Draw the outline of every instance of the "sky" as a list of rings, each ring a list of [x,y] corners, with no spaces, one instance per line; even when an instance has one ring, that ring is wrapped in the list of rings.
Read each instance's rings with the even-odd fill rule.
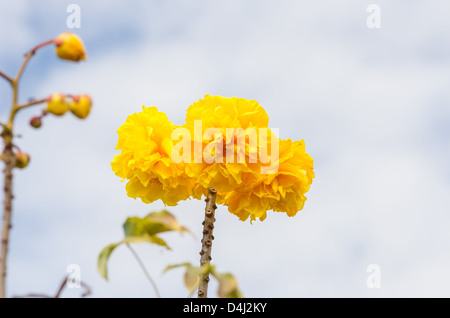
[[[269,115],[269,127],[279,129],[280,137],[306,141],[306,150],[314,159],[315,177],[304,209],[292,218],[283,213],[269,212],[265,222],[243,222],[219,205],[212,256],[218,272],[230,272],[238,279],[241,292],[247,297],[449,297],[450,271],[450,198],[450,92],[450,2],[441,0],[389,1],[324,0],[308,1],[205,0],[193,1],[0,1],[0,70],[15,75],[26,50],[65,31],[75,32],[84,40],[88,59],[80,64],[59,60],[50,46],[35,54],[24,74],[19,99],[42,98],[56,92],[91,95],[95,105],[86,121],[67,115],[61,118],[47,116],[38,131],[28,125],[29,118],[40,113],[39,106],[20,113],[17,119],[18,146],[32,156],[28,168],[15,172],[13,224],[8,263],[8,296],[17,296],[32,293],[55,294],[69,264],[79,265],[82,280],[92,288],[92,297],[155,297],[155,293],[128,249],[119,246],[109,260],[109,281],[105,281],[96,270],[97,256],[104,246],[123,239],[122,224],[130,216],[142,216],[165,207],[160,201],[149,204],[127,197],[123,182],[110,170],[117,140],[116,131],[129,114],[141,111],[142,106],[155,106],[176,124],[183,124],[187,107],[207,94],[256,99]],[[134,245],[163,297],[187,297],[181,269],[162,274],[166,265],[188,262],[198,264],[204,202],[192,200],[167,209],[196,236],[167,233],[162,236],[173,249],[169,251],[150,245]],[[11,96],[7,82],[0,82],[0,119],[6,119]],[[66,25],[68,4],[80,5],[81,28],[70,28]],[[380,9],[380,28],[369,28],[367,6],[376,3]],[[80,289],[66,289],[63,297],[79,297]],[[214,297],[217,284],[212,281],[209,293]],[[374,276],[379,285],[370,285]]]

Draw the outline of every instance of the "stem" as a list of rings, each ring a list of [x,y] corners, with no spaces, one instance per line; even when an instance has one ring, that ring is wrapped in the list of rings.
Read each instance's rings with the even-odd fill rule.
[[[62,282],[61,283],[56,294],[55,294],[54,298],[59,298],[61,296],[62,292],[67,284],[67,280],[69,276],[66,276]]]
[[[14,81],[18,84],[23,73],[23,72],[32,56],[34,55],[35,51],[31,50],[31,51],[25,54],[25,59],[20,68],[18,72]]]
[[[15,156],[13,150],[13,125],[18,106],[17,102],[18,98],[18,84],[25,68],[31,58],[34,55],[35,49],[26,54],[25,59],[18,72],[15,79],[11,79],[11,83],[13,91],[13,96],[9,119],[3,130],[2,137],[3,137],[5,146],[2,154],[2,158],[5,164],[4,173],[4,208],[2,228],[1,238],[0,265],[0,298],[5,298],[6,295],[7,258],[10,230],[12,226],[11,222],[12,216],[12,204],[13,196],[12,189],[13,169],[15,165]]]
[[[161,297],[158,289],[155,283],[147,271],[143,263],[136,252],[135,251],[127,242],[126,244],[127,246],[130,250],[136,259],[143,271],[145,276],[149,280],[153,287],[158,298],[160,298]]]
[[[13,79],[6,74],[1,71],[0,72],[0,76],[1,76],[5,79],[11,84],[12,84],[13,80]]]
[[[37,50],[47,45],[49,45],[55,43],[55,41],[56,40],[52,39],[47,41],[40,43],[42,44],[39,44],[33,48],[28,52],[24,55],[27,56],[29,54],[33,55]]]
[[[19,104],[16,108],[16,113],[20,110],[28,107],[31,106],[47,102],[48,100],[48,98],[41,98],[43,99],[36,100],[20,105]]]
[[[12,147],[12,142],[4,140],[6,144],[3,152],[3,156],[5,164],[4,175],[4,210],[2,228],[1,244],[0,263],[0,298],[6,297],[6,262],[8,249],[9,235],[11,227],[12,205],[13,194],[12,193],[12,180],[13,176],[12,172],[14,165],[14,155]],[[8,139],[12,139],[11,135]]]
[[[206,204],[205,211],[205,217],[203,223],[203,229],[202,248],[200,252],[201,257],[200,261],[200,265],[202,266],[210,263],[211,259],[212,242],[214,238],[213,233],[215,219],[216,201],[216,190],[213,188],[209,188],[207,196],[205,200]],[[198,292],[198,298],[207,298],[207,293],[209,280],[209,271],[204,272],[206,273],[200,275],[199,281]]]
[[[60,298],[61,295],[63,291],[67,285],[67,280],[70,276],[66,276],[59,286],[57,293],[53,296],[46,295],[44,294],[30,293],[24,296],[13,296],[13,298]],[[91,289],[88,285],[81,281],[80,280],[80,285],[84,288],[84,292],[82,293],[80,297],[82,298],[87,296],[91,294]]]
[[[56,294],[52,297],[47,297],[50,298],[60,298],[61,295],[63,291],[67,285],[67,280],[70,276],[69,275],[64,278],[64,279],[61,283],[61,284]],[[91,290],[89,286],[83,282],[81,280],[80,282],[80,286],[83,286],[84,290],[84,291],[81,295],[82,298],[87,296],[91,294]]]
[[[15,156],[13,150],[13,124],[16,113],[21,109],[44,102],[44,99],[31,102],[22,105],[18,105],[18,86],[23,73],[28,63],[38,49],[55,42],[53,38],[52,40],[46,41],[36,46],[25,54],[25,58],[15,78],[14,79],[1,72],[0,75],[10,82],[13,90],[13,96],[9,119],[7,124],[2,124],[3,130],[1,136],[4,140],[5,145],[2,155],[2,159],[5,163],[4,174],[4,210],[2,227],[1,240],[0,265],[0,298],[6,297],[6,277],[7,257],[9,238],[9,233],[12,226],[11,224],[12,212],[12,202],[13,198],[12,187],[13,169],[15,165]]]

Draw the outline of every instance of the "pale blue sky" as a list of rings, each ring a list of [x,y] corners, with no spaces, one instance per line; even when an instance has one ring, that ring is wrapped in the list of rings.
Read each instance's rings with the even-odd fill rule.
[[[270,116],[270,127],[279,128],[281,138],[304,139],[308,153],[315,159],[316,176],[303,211],[293,218],[270,212],[265,222],[244,223],[219,206],[212,259],[220,271],[231,271],[239,280],[242,291],[248,297],[374,297],[449,296],[450,236],[449,194],[450,56],[450,4],[445,1],[225,1],[25,1],[0,2],[0,69],[13,74],[20,64],[22,54],[31,47],[66,30],[67,4],[74,3],[81,5],[81,28],[70,30],[82,36],[87,48],[88,61],[78,64],[57,60],[51,48],[42,49],[33,59],[24,75],[21,98],[42,97],[54,92],[89,93],[94,99],[92,114],[85,122],[68,115],[63,118],[46,117],[41,130],[28,128],[28,119],[39,112],[38,108],[23,113],[18,117],[19,146],[32,155],[31,164],[26,170],[16,172],[14,211],[8,283],[10,296],[33,292],[54,293],[68,265],[79,264],[83,281],[91,286],[95,297],[153,297],[153,292],[130,253],[125,248],[115,251],[110,260],[110,281],[106,282],[96,273],[96,258],[102,247],[123,237],[121,226],[126,217],[145,214],[163,207],[160,201],[147,205],[127,197],[124,186],[109,168],[117,138],[115,132],[129,114],[140,111],[142,105],[156,106],[177,124],[183,123],[187,106],[207,94],[257,99]],[[199,262],[200,238],[203,202],[189,201],[169,209],[198,236],[165,235],[174,251],[167,252],[152,246],[136,247],[165,297],[186,297],[181,271],[161,274],[167,263]],[[381,29],[368,29],[366,6],[375,2],[381,7]],[[381,269],[381,289],[369,289],[366,285],[368,264],[379,264]],[[0,115],[4,116],[10,97],[7,84],[0,82]],[[76,296],[78,292],[71,290],[65,295]]]

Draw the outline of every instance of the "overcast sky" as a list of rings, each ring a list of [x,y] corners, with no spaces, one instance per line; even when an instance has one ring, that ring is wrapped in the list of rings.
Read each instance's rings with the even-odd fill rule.
[[[80,265],[82,280],[92,288],[94,297],[152,297],[156,296],[128,249],[120,247],[110,256],[109,281],[104,281],[96,271],[97,255],[105,245],[123,239],[122,224],[128,216],[142,216],[165,207],[160,201],[148,205],[127,197],[124,186],[111,170],[110,163],[116,153],[117,129],[129,114],[140,111],[142,105],[159,107],[176,124],[183,124],[186,108],[206,94],[257,99],[269,115],[269,127],[279,128],[280,137],[305,140],[306,150],[314,159],[315,177],[304,209],[293,218],[271,211],[264,222],[243,222],[219,205],[212,256],[218,271],[234,273],[246,297],[450,297],[450,263],[450,137],[450,3],[446,1],[287,1],[210,1],[0,1],[0,70],[14,75],[26,50],[67,30],[82,36],[87,49],[87,61],[77,64],[56,59],[53,48],[44,48],[34,57],[24,75],[19,99],[40,98],[55,92],[91,94],[95,103],[90,117],[83,121],[68,114],[62,118],[46,117],[40,130],[28,127],[29,118],[40,113],[39,107],[22,112],[17,119],[18,145],[32,156],[29,167],[15,173],[13,225],[9,257],[8,296],[34,292],[54,294],[70,263]],[[135,246],[164,297],[186,297],[181,270],[161,274],[166,265],[185,262],[198,263],[204,201],[187,201],[168,209],[197,236],[164,234],[172,252],[150,245]],[[81,29],[68,29],[66,8],[71,2],[81,5]],[[376,2],[381,10],[381,28],[371,29],[366,25],[368,4]],[[11,96],[7,82],[0,82],[0,116],[5,119]],[[367,288],[368,265],[379,265],[381,288]],[[79,290],[67,290],[64,296],[77,298]]]

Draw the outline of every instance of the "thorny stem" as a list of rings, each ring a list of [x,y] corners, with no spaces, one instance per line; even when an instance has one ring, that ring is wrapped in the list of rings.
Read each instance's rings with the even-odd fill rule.
[[[0,261],[0,298],[5,298],[6,294],[7,256],[10,230],[12,226],[11,222],[12,214],[12,202],[13,198],[12,187],[13,171],[15,160],[13,149],[13,122],[17,98],[17,82],[13,81],[12,85],[13,87],[13,100],[11,110],[10,118],[8,122],[4,127],[2,135],[5,146],[2,154],[2,158],[5,164],[4,171],[4,209],[2,227]]]
[[[203,229],[202,248],[200,252],[201,257],[200,261],[200,265],[203,266],[210,263],[211,259],[212,242],[214,239],[213,232],[215,219],[216,201],[216,190],[213,188],[209,188],[207,196],[205,200],[206,204],[205,211],[205,218],[203,222]],[[209,273],[207,270],[205,273],[200,275],[199,280],[198,293],[198,298],[207,298],[207,293],[209,280]]]
[[[13,176],[12,172],[14,165],[14,160],[15,160],[11,141],[12,137],[8,137],[9,141],[5,140],[5,147],[3,152],[3,156],[5,164],[4,173],[4,210],[2,228],[1,244],[0,263],[0,298],[6,298],[6,262],[8,249],[9,235],[11,227],[12,201],[13,197],[12,190],[12,180]]]
[[[37,46],[27,53],[25,55],[25,59],[14,79],[0,72],[0,75],[10,82],[13,92],[13,96],[8,123],[2,124],[3,130],[1,136],[4,140],[4,147],[2,155],[2,159],[5,164],[4,171],[4,209],[1,235],[0,268],[0,298],[6,298],[7,257],[10,232],[12,226],[11,222],[12,216],[12,206],[13,194],[12,189],[13,169],[15,165],[15,156],[13,150],[13,125],[15,116],[18,110],[30,106],[30,105],[25,104],[21,106],[18,105],[18,85],[25,68],[37,49],[53,42],[47,41]]]
[[[128,248],[129,248],[133,255],[136,259],[144,273],[144,274],[149,281],[152,285],[158,298],[160,298],[161,297],[158,289],[155,282],[154,281],[151,277],[147,270],[146,270],[145,266],[141,260],[138,255],[132,247],[127,242],[126,244]]]

